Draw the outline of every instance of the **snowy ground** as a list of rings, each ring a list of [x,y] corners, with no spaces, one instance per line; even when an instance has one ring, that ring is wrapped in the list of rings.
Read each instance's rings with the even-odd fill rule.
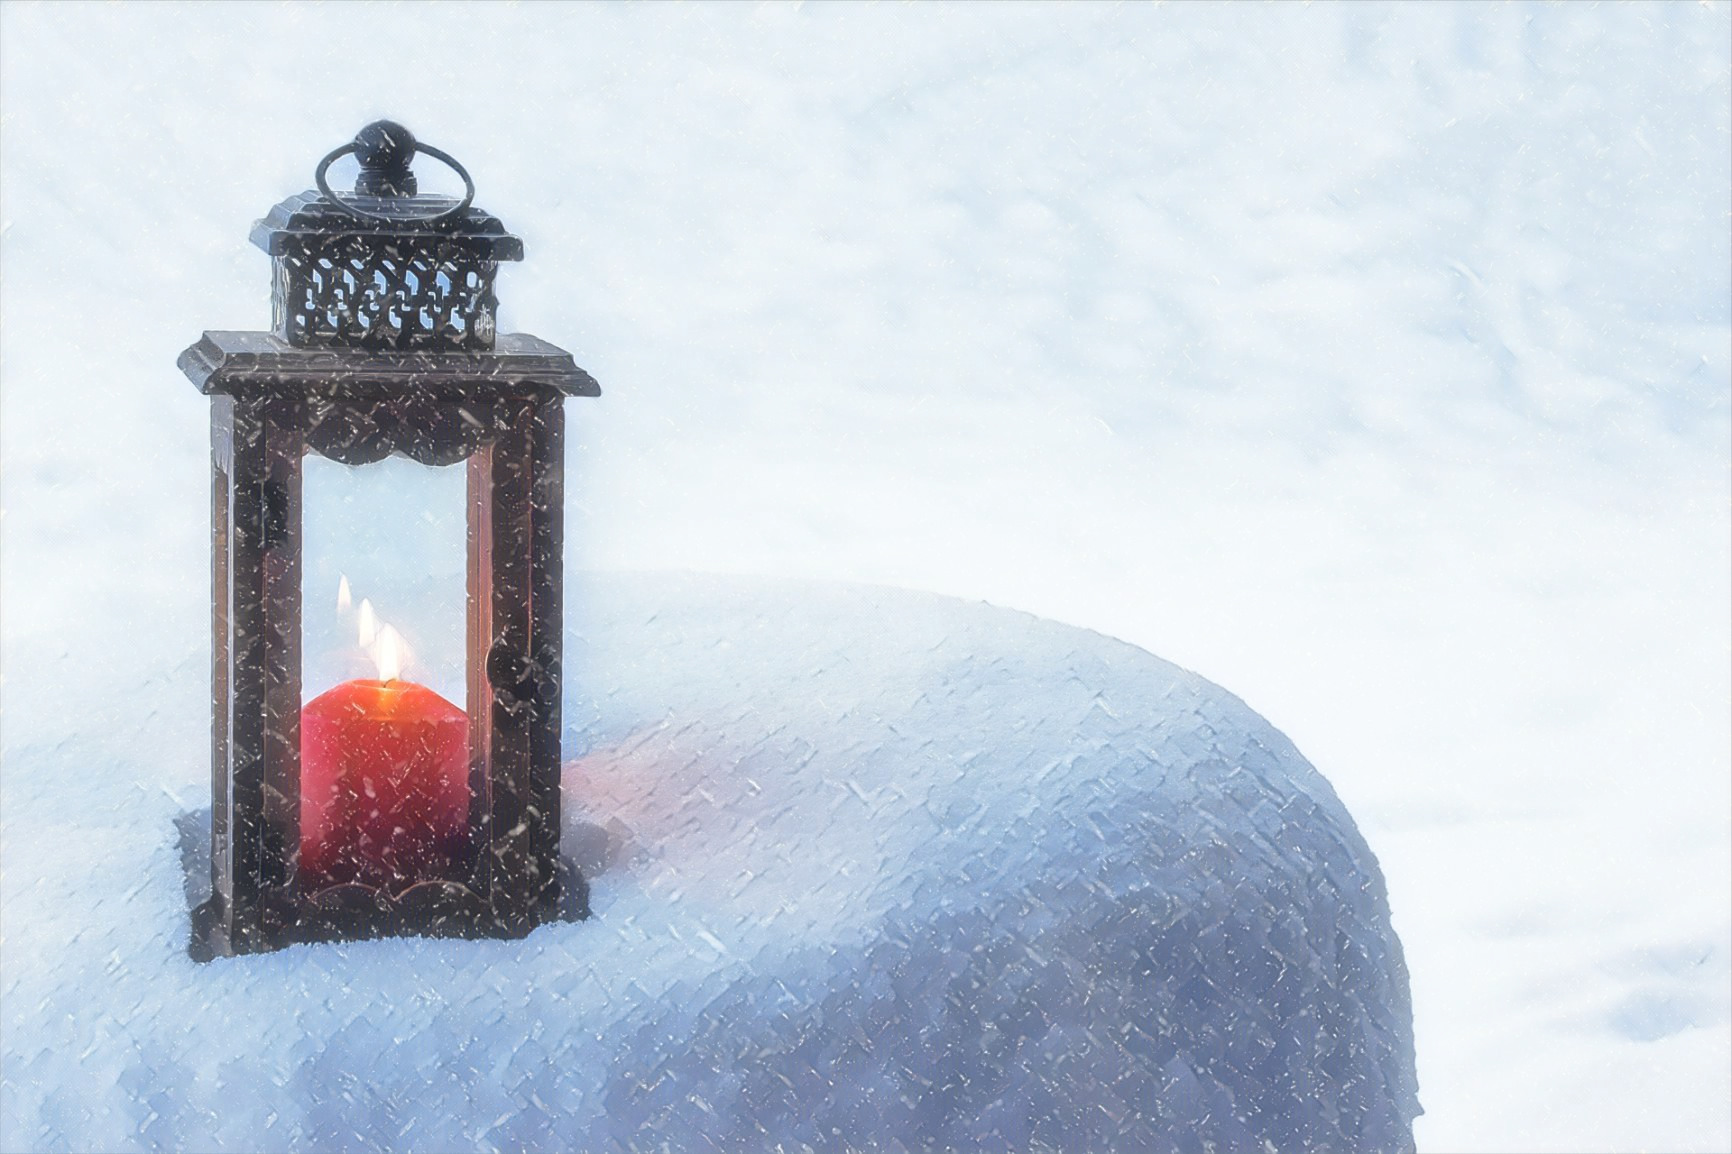
[[[1122,642],[999,607],[880,587],[720,576],[572,574],[567,640],[564,847],[591,879],[592,920],[543,927],[524,942],[392,941],[306,947],[198,965],[185,952],[188,881],[170,831],[198,825],[201,766],[173,755],[202,736],[141,715],[109,750],[91,733],[14,754],[25,769],[8,793],[7,948],[27,958],[0,986],[0,1150],[444,1151],[1053,1150],[1170,1154],[1198,1150],[1410,1150],[1415,1099],[1408,984],[1377,865],[1330,787],[1285,739],[1225,691]],[[53,816],[70,808],[104,853],[92,858]],[[140,700],[171,698],[185,679],[174,675],[136,689]]]
[[[571,347],[608,395],[571,406],[569,564],[838,577],[985,599],[1119,636],[1227,686],[1281,728],[1333,783],[1383,863],[1413,978],[1425,1150],[1724,1149],[1732,1145],[1728,781],[1732,780],[1729,522],[1728,7],[1169,6],[207,7],[7,4],[0,12],[0,347],[6,794],[31,773],[90,771],[19,751],[141,729],[170,741],[137,786],[150,795],[201,780],[204,667],[183,655],[208,629],[206,409],[172,364],[202,329],[265,326],[268,261],[244,241],[252,219],[310,182],[312,163],[367,119],[389,114],[468,163],[486,206],[526,239],[528,262],[501,275],[502,323]]]

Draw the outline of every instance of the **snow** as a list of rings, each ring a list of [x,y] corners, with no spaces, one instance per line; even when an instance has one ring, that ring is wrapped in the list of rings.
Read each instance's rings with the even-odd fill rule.
[[[135,940],[174,933],[139,896],[175,869],[166,822],[206,792],[207,411],[172,365],[202,329],[264,327],[268,268],[245,231],[359,123],[389,114],[469,164],[483,205],[526,238],[527,261],[501,273],[502,324],[571,347],[608,393],[571,406],[567,563],[575,569],[734,572],[879,584],[989,601],[1119,637],[1238,692],[1323,769],[1382,863],[1412,978],[1424,1149],[1724,1149],[1732,1144],[1732,962],[1729,469],[1728,7],[1380,7],[436,7],[1,7],[0,419],[3,714],[0,995],[55,973],[73,998],[109,983],[109,957],[71,968],[63,953],[113,921]],[[111,1021],[68,1052],[99,1087],[126,1029]],[[220,1075],[200,1062],[103,1091],[146,1104],[168,1084]],[[34,1087],[4,1021],[4,1118]],[[74,812],[46,805],[71,781],[90,785]],[[225,1030],[287,1029],[246,1015]]]
[[[56,961],[9,974],[5,1011],[9,1149],[625,1149],[858,1148],[1099,1149],[1410,1148],[1414,1069],[1406,977],[1374,860],[1329,786],[1278,733],[1224,691],[1124,643],[1003,609],[897,590],[700,576],[578,577],[568,647],[566,846],[591,878],[591,920],[545,927],[522,943],[395,941],[312,947],[198,965],[185,956],[186,900],[171,831],[186,818],[166,791],[139,797],[123,773],[92,783],[59,774],[11,801],[23,891],[9,901],[9,950]],[[113,860],[70,884],[98,907],[124,886],[129,915],[95,920],[69,935],[55,908],[85,851],[63,843],[52,814],[82,806]]]

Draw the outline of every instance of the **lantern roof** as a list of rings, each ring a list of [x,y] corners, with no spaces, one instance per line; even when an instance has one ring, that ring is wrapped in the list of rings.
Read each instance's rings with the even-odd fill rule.
[[[599,385],[566,351],[528,334],[502,334],[496,348],[487,352],[364,350],[299,347],[264,332],[207,331],[199,342],[182,352],[177,365],[203,394],[223,394],[276,389],[300,390],[311,384],[349,382],[387,389],[419,389],[443,385],[484,390],[505,387],[546,387],[567,396],[590,397],[602,395]]]
[[[509,233],[498,218],[472,205],[475,185],[462,165],[443,151],[419,141],[405,128],[391,121],[378,121],[364,127],[352,141],[327,154],[315,171],[316,188],[290,197],[273,207],[251,232],[251,241],[273,257],[332,236],[454,243],[480,260],[517,261],[523,258],[522,239]],[[444,162],[463,179],[467,193],[462,199],[420,194],[411,162],[422,154]],[[361,165],[353,192],[332,191],[325,174],[333,161],[352,152]]]

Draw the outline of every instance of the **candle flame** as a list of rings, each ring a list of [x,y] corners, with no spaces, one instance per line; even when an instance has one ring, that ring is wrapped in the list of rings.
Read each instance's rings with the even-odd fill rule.
[[[397,680],[401,674],[406,648],[400,635],[394,627],[386,623],[378,631],[377,642],[372,651],[372,656],[378,670],[379,680],[387,682]]]
[[[404,668],[413,661],[413,654],[400,632],[378,615],[370,599],[364,598],[360,601],[357,624],[357,645],[376,666],[379,681],[391,682],[400,679]],[[340,612],[349,610],[353,602],[352,589],[345,574],[339,580],[338,605]]]

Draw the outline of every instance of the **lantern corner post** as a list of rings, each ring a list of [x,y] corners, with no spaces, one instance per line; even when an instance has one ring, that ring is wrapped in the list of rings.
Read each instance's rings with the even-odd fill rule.
[[[498,932],[516,936],[573,908],[561,889],[582,889],[582,881],[559,860],[563,610],[563,395],[557,389],[528,385],[499,403],[496,432],[486,453],[471,469],[471,638],[474,686],[480,693],[489,768],[483,851],[491,915]]]
[[[533,853],[539,886],[536,898],[537,921],[557,920],[562,909],[587,908],[587,902],[575,903],[561,889],[585,884],[576,868],[561,870],[559,856],[561,813],[564,593],[564,396],[550,388],[539,393],[532,408],[531,449],[530,549],[532,564],[530,631],[531,673],[535,686],[530,795],[530,816],[534,833]]]
[[[212,732],[211,897],[194,913],[192,953],[209,956],[254,952],[280,945],[294,922],[293,883],[299,828],[300,570],[302,432],[299,399],[267,391],[224,387],[219,380],[212,393]]]

